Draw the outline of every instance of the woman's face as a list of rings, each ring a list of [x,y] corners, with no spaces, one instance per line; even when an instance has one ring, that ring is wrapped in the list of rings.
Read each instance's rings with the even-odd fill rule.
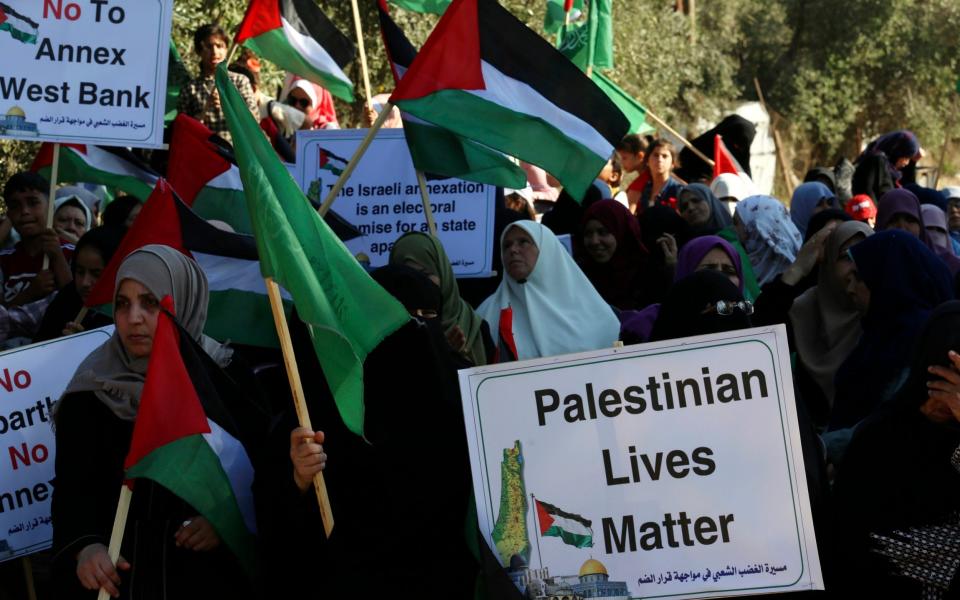
[[[539,249],[529,234],[521,227],[515,226],[509,228],[502,241],[502,261],[509,276],[516,281],[523,282],[528,279],[535,267],[539,254]]]
[[[870,290],[860,277],[854,263],[847,276],[846,293],[855,307],[861,315],[865,315],[869,308],[871,296]]]
[[[617,240],[613,233],[608,230],[599,220],[590,219],[585,226],[583,237],[584,246],[589,256],[597,263],[602,264],[606,263],[611,259],[615,252],[617,247]]]
[[[308,116],[313,109],[312,101],[304,91],[299,88],[294,88],[289,92],[286,103],[296,108]],[[312,124],[307,121],[310,121],[306,118],[301,126],[301,129],[310,129]]]
[[[905,231],[909,233],[915,237],[920,238],[921,232],[921,226],[919,221],[914,216],[904,213],[896,213],[888,223],[886,229],[897,229]]]
[[[735,265],[725,250],[719,246],[711,249],[701,260],[694,271],[707,270],[714,270],[728,277],[731,282],[739,288],[740,284],[740,278]]]
[[[856,268],[848,252],[849,249],[866,238],[865,234],[857,234],[841,245],[834,267],[835,271],[835,276],[838,281],[844,282],[845,285],[849,284],[849,279]]]
[[[100,252],[95,248],[89,245],[83,245],[74,258],[74,282],[78,293],[84,301],[102,273],[105,267],[105,263]]]
[[[144,286],[139,282],[129,278],[122,281],[116,295],[114,309],[114,316],[116,328],[122,344],[129,355],[135,358],[144,358],[150,355],[160,307],[159,300]]]
[[[54,216],[54,224],[55,228],[69,233],[73,235],[78,239],[86,232],[86,215],[82,209],[76,206],[68,205],[63,205],[56,212]]]
[[[949,201],[947,214],[948,218],[948,227],[952,230],[960,230],[960,199],[952,199]]]
[[[672,169],[673,161],[671,152],[665,146],[659,146],[648,156],[647,163],[652,173],[663,175],[668,175]]]
[[[739,240],[741,244],[745,243],[748,237],[747,230],[738,213],[735,213],[733,218],[734,228],[737,234]]]
[[[698,227],[707,223],[711,216],[711,209],[710,204],[697,195],[688,192],[684,196],[684,207],[681,216],[691,227]]]

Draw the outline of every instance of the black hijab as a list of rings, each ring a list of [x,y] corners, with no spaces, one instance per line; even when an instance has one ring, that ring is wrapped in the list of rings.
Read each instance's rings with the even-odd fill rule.
[[[731,302],[742,302],[744,298],[742,292],[732,283],[728,277],[712,270],[700,270],[676,282],[662,304],[650,337],[651,341],[665,340],[742,329],[751,327],[751,318],[740,308],[734,309],[732,314],[722,315],[715,310],[715,306],[718,301]]]
[[[745,171],[748,176],[752,175],[750,168],[750,147],[755,136],[756,128],[754,124],[741,116],[734,114],[726,117],[714,128],[695,138],[691,143],[706,156],[713,156],[714,150],[715,136],[720,135],[727,148]],[[713,167],[704,161],[689,149],[685,147],[679,155],[679,162],[681,166],[674,171],[675,175],[685,181],[690,182],[702,182],[709,183],[713,177]]]

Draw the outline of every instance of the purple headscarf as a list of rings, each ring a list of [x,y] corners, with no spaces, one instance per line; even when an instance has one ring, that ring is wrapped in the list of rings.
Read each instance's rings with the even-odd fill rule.
[[[928,236],[918,197],[907,189],[897,188],[886,192],[879,200],[877,204],[878,211],[875,231],[881,231],[887,229],[890,222],[897,214],[909,215],[918,221],[920,225],[920,239],[929,249],[934,250]]]
[[[737,271],[740,282],[738,290],[742,293],[744,289],[744,279],[740,255],[727,241],[717,236],[710,235],[695,238],[686,243],[679,253],[674,278],[675,282],[695,272],[698,265],[711,250],[717,247],[722,248],[730,258]]]
[[[952,275],[956,275],[960,270],[960,260],[953,251],[946,215],[939,207],[931,204],[922,204],[921,213],[924,218],[923,223],[932,249],[950,270]],[[941,231],[930,231],[930,228],[935,228]]]

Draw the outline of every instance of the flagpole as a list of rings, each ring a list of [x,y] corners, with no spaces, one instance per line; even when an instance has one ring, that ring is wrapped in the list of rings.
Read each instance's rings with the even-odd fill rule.
[[[649,117],[675,137],[676,137],[688,148],[696,155],[712,167],[715,165],[714,161],[709,158],[671,127],[656,115],[649,110],[646,111],[646,116]]]
[[[88,306],[83,306],[79,312],[77,316],[74,321],[76,323],[79,325],[86,316],[89,310]]]
[[[535,496],[531,492],[531,498],[533,502],[533,512],[535,524],[534,535],[536,542],[538,553],[539,562],[541,571],[543,570],[542,555],[539,544],[539,527],[537,515],[537,508]]]
[[[384,106],[378,117],[359,146],[318,210],[321,217],[325,216],[329,209],[369,146],[378,131],[389,116],[393,107],[392,103],[387,102]]]
[[[54,211],[54,204],[57,182],[59,175],[60,142],[55,142],[53,149],[53,161],[51,169],[51,177],[48,198],[48,206],[46,218],[46,229],[53,227]],[[49,269],[49,256],[44,252],[42,267],[41,271]]]
[[[30,560],[29,556],[25,556],[20,560],[24,571],[25,584],[27,589],[27,594],[28,600],[37,600],[34,577],[31,560]]]
[[[116,567],[119,558],[121,545],[132,497],[132,489],[124,484],[121,488],[117,509],[109,543],[108,554],[112,564]],[[98,600],[110,600],[110,594],[101,586],[98,596]]]
[[[361,25],[359,9],[357,0],[351,0],[353,16],[354,20],[363,79],[365,88],[366,100],[366,105],[368,110],[373,107],[370,82]],[[389,113],[389,110],[384,111]]]
[[[276,328],[279,336],[285,365],[293,397],[295,408],[300,426],[313,431],[307,407],[294,351],[283,307],[278,284],[270,277],[266,277],[265,281]],[[322,471],[318,472],[313,479],[314,488],[317,496],[326,537],[329,538],[334,526],[334,520]]]
[[[426,220],[430,234],[435,237],[437,236],[437,231],[433,213],[427,190],[425,177],[422,171],[417,170],[416,173]]]

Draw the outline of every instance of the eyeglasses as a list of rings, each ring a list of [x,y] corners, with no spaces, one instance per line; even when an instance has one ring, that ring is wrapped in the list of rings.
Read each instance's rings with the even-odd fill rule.
[[[730,316],[738,309],[746,315],[752,315],[754,312],[754,305],[749,301],[728,301],[720,300],[705,309],[702,314],[716,313],[722,316]]]
[[[306,98],[297,98],[292,96],[288,96],[286,100],[286,104],[295,107],[300,108],[301,110],[305,109],[311,105],[311,101]]]

